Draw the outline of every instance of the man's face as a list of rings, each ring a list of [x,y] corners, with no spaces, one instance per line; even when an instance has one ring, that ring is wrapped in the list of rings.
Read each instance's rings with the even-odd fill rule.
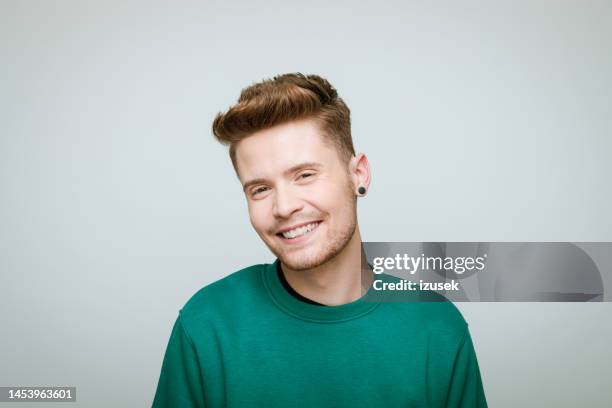
[[[301,120],[287,123],[257,132],[239,142],[236,148],[236,161],[238,173],[246,194],[251,223],[262,240],[283,263],[293,270],[306,270],[323,264],[342,251],[352,237],[356,227],[356,203],[353,186],[346,163],[342,161],[336,148],[325,142],[320,130],[313,120]]]

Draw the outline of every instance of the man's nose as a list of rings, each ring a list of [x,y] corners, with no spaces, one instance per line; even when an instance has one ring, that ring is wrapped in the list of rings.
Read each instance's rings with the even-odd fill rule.
[[[300,198],[292,191],[290,187],[282,187],[278,186],[275,192],[274,210],[274,215],[279,218],[289,218],[293,213],[302,209],[303,204]]]

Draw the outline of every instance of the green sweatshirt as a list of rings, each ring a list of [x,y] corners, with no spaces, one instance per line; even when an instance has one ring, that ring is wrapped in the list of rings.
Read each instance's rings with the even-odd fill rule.
[[[339,306],[323,306],[306,303],[292,296],[283,286],[276,272],[276,263],[251,266],[205,287],[195,294],[181,310],[172,331],[165,355],[153,404],[153,408],[210,407],[352,407],[464,407],[487,407],[476,356],[466,322],[451,302],[388,302],[373,300],[368,297],[373,290],[357,301]]]

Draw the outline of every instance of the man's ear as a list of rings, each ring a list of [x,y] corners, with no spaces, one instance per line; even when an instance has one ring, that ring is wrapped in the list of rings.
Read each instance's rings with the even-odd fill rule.
[[[361,194],[358,191],[360,187],[364,188],[366,192],[369,190],[372,175],[370,169],[369,162],[366,155],[363,153],[358,153],[357,155],[352,157],[349,162],[349,174],[351,178],[354,188],[354,192],[358,195],[365,195],[365,193]]]

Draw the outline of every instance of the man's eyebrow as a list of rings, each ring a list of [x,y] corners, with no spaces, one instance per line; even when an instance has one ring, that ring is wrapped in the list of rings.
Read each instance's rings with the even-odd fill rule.
[[[306,163],[301,163],[291,167],[283,172],[285,176],[289,175],[305,168],[320,168],[324,166],[320,163],[316,162],[304,162]],[[250,186],[267,182],[269,180],[264,178],[257,178],[248,181],[243,184],[243,191],[247,192],[246,191]]]

